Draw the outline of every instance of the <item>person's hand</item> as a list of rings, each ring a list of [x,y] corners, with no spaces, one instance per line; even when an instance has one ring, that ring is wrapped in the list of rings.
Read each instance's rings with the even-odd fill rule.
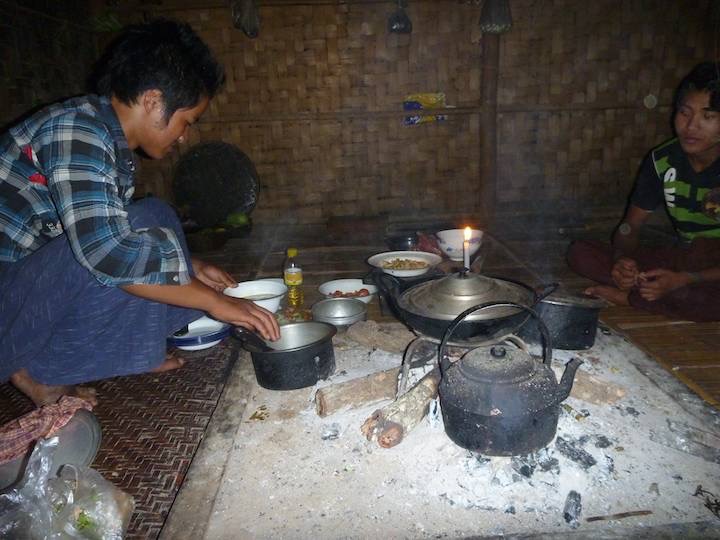
[[[252,301],[244,299],[231,297],[220,294],[217,302],[208,313],[212,318],[223,321],[235,326],[241,326],[258,333],[264,338],[275,342],[280,336],[280,332],[278,323],[273,313],[257,305]]]
[[[221,292],[228,287],[235,287],[238,283],[229,273],[222,269],[206,262],[197,260],[193,260],[193,269],[195,273],[195,277],[201,282],[219,292]]]
[[[628,291],[638,283],[639,269],[635,260],[625,257],[620,257],[615,263],[612,269],[611,274],[614,284],[621,290]]]
[[[654,301],[659,299],[671,291],[687,285],[689,281],[686,272],[676,272],[665,269],[653,269],[639,274],[638,287],[638,291],[642,298],[648,301]]]

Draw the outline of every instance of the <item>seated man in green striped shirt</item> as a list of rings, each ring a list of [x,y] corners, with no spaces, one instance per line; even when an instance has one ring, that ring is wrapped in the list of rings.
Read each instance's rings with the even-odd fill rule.
[[[683,79],[677,91],[673,121],[676,137],[652,150],[643,162],[625,215],[612,237],[612,246],[599,242],[574,241],[568,253],[568,263],[574,271],[600,284],[586,289],[587,294],[603,298],[619,305],[629,305],[668,317],[697,321],[720,321],[720,64],[707,62],[698,65]],[[639,246],[639,231],[653,211],[662,206],[666,209],[677,234],[677,241],[669,245],[653,248]]]

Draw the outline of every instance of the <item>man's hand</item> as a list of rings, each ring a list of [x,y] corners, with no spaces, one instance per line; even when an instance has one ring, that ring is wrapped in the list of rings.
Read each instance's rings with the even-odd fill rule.
[[[236,287],[237,281],[227,272],[211,264],[193,258],[192,263],[195,276],[199,281],[221,293],[226,287]]]
[[[685,272],[676,272],[665,269],[654,269],[639,274],[639,279],[638,290],[642,298],[649,301],[654,301],[659,299],[671,291],[687,285],[690,281],[688,274]]]
[[[253,302],[249,300],[220,295],[221,296],[208,313],[213,318],[226,322],[235,326],[240,326],[258,332],[266,339],[273,341],[279,339],[280,335],[279,325],[273,313],[257,305]]]
[[[621,290],[628,291],[638,283],[639,269],[635,260],[625,257],[620,257],[615,263],[612,269],[611,274],[613,280],[616,286]]]

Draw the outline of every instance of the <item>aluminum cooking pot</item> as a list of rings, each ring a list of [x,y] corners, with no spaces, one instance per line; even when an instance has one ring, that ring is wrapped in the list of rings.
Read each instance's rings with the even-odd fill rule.
[[[475,312],[465,318],[453,334],[455,339],[461,341],[487,341],[513,333],[526,321],[529,315],[521,307],[531,308],[543,297],[551,292],[546,286],[540,295],[528,285],[520,282],[492,277],[470,272],[460,272],[434,278],[412,286],[401,292],[398,280],[386,274],[376,274],[376,281],[399,320],[415,331],[438,340],[442,338],[449,325],[457,316],[470,308],[487,303],[498,304],[486,310]]]
[[[444,358],[444,350],[454,330],[459,327],[463,319],[475,312],[502,306],[511,307],[513,303],[487,303],[468,310],[456,318],[448,328],[438,351],[442,376],[439,388],[440,403],[446,434],[461,447],[487,455],[500,456],[526,455],[546,446],[555,436],[559,415],[559,404],[569,396],[577,369],[583,362],[574,358],[568,363],[559,384],[551,367],[552,353],[548,333],[537,312],[515,303],[516,308],[526,311],[537,321],[545,343],[542,362],[534,358],[521,348],[514,347],[511,343],[501,342],[474,348],[453,364]]]
[[[293,323],[281,326],[281,338],[274,342],[264,340],[255,334],[241,327],[233,328],[232,335],[240,340],[244,349],[250,352],[257,381],[260,386],[272,390],[293,390],[312,386],[322,379],[326,379],[335,371],[335,359],[332,339],[337,331],[334,325],[322,322],[313,321]]]

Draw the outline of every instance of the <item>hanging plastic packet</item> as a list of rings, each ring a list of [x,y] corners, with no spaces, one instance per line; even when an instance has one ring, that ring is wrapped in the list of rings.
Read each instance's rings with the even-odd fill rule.
[[[403,102],[403,110],[408,111],[447,108],[444,93],[418,93],[406,95]],[[446,115],[439,114],[435,115],[420,115],[406,116],[404,120],[404,125],[414,125],[431,122],[442,121],[447,119]]]

